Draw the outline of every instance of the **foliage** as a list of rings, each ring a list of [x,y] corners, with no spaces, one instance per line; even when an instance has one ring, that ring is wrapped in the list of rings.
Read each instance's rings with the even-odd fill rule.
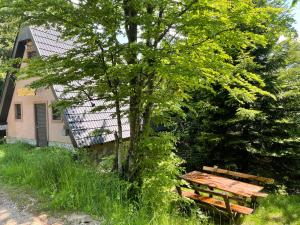
[[[0,29],[1,33],[0,44],[0,63],[4,60],[6,60],[11,57],[14,41],[18,32],[20,20],[16,17],[13,17],[9,14],[2,11],[0,14]]]
[[[2,87],[6,73],[6,69],[8,69],[7,65],[6,64],[8,60],[11,56],[15,38],[17,34],[19,27],[19,18],[15,17],[8,16],[7,13],[0,12],[0,64],[0,97],[1,95]]]
[[[221,90],[227,90],[231,98],[241,102],[253,102],[260,95],[271,95],[261,89],[265,85],[257,75],[243,66],[247,62],[252,60],[248,53],[258,45],[265,46],[267,35],[271,32],[277,32],[275,18],[283,9],[279,7],[263,6],[255,5],[252,0],[234,1],[197,1],[193,0],[171,1],[137,1],[133,0],[115,1],[100,0],[96,1],[79,1],[75,3],[60,0],[44,1],[12,1],[2,0],[0,5],[3,12],[8,12],[14,16],[18,16],[30,24],[51,26],[60,30],[65,38],[72,38],[77,43],[76,48],[69,52],[64,57],[54,56],[47,59],[35,59],[26,70],[20,72],[28,76],[42,76],[39,80],[34,83],[34,87],[47,86],[58,84],[66,85],[66,92],[75,91],[79,94],[75,98],[64,101],[63,105],[79,104],[88,100],[103,98],[110,102],[106,107],[115,107],[117,111],[116,115],[119,122],[123,114],[128,114],[131,132],[129,149],[126,162],[123,167],[126,177],[130,180],[140,179],[134,176],[143,167],[135,162],[146,162],[143,158],[146,154],[140,154],[141,146],[153,133],[151,129],[153,125],[172,126],[171,117],[174,112],[179,113],[184,116],[182,109],[183,101],[189,99],[190,95],[186,91],[201,87],[212,90],[215,84],[219,84]],[[122,133],[122,126],[118,126],[118,134],[121,141]],[[129,105],[128,111],[121,110],[124,105]],[[254,33],[249,27],[260,31]],[[169,157],[177,161],[170,153]]]
[[[142,201],[151,211],[155,210],[157,214],[164,211],[169,207],[168,203],[176,200],[177,196],[174,196],[170,191],[174,189],[175,185],[173,177],[176,177],[180,175],[178,168],[180,168],[181,162],[173,151],[175,142],[173,135],[166,133],[161,133],[154,136],[149,137],[144,140],[141,146],[140,154],[144,154],[142,158],[146,161],[141,163],[140,170],[141,174],[139,176],[143,182],[142,183],[141,191],[142,195]]]
[[[213,89],[200,88],[193,92],[193,97],[190,102],[194,110],[188,110],[187,120],[182,122],[180,149],[181,155],[188,161],[187,166],[191,169],[206,164],[217,164],[221,166],[232,167],[241,171],[246,171],[267,176],[275,177],[279,183],[285,183],[295,187],[300,185],[297,181],[299,176],[298,170],[299,160],[299,137],[300,133],[299,110],[299,43],[293,40],[293,33],[290,29],[291,17],[288,12],[282,12],[275,19],[273,29],[279,32],[265,33],[267,45],[263,46],[257,45],[255,49],[251,50],[246,60],[240,67],[258,75],[264,85],[263,89],[269,93],[268,95],[257,95],[254,101],[247,97],[248,101],[240,101],[231,97],[231,93],[220,88],[221,84],[217,83]],[[287,40],[279,42],[281,36],[280,31],[285,29]],[[252,28],[257,32],[262,33],[258,28]]]
[[[128,193],[131,184],[123,180],[120,180],[116,174],[112,173],[98,172],[97,168],[82,164],[81,161],[82,155],[77,161],[73,161],[71,153],[64,149],[54,148],[35,148],[29,145],[19,144],[12,145],[0,145],[0,181],[21,187],[25,187],[37,192],[40,197],[44,199],[45,207],[53,210],[80,211],[91,214],[104,220],[105,224],[135,224],[139,225],[148,224],[203,224],[196,216],[182,216],[176,206],[172,209],[163,207],[166,204],[157,205],[157,208],[153,208],[149,209],[148,204],[153,204],[157,199],[150,201],[134,201],[129,198]],[[147,193],[141,193],[141,198],[147,196]]]

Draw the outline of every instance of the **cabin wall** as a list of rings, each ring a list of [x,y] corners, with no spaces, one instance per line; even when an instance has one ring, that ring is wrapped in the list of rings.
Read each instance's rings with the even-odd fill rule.
[[[64,136],[64,122],[62,121],[52,120],[52,114],[51,105],[55,100],[53,95],[52,90],[43,88],[36,90],[36,96],[18,96],[17,90],[24,87],[33,80],[25,80],[23,81],[17,81],[10,108],[7,123],[8,123],[7,130],[7,141],[10,142],[20,141],[25,141],[32,144],[36,144],[35,117],[34,108],[34,104],[41,103],[45,103],[47,108],[47,129],[49,145],[61,145],[67,147],[73,146],[71,140],[69,136]],[[15,104],[21,104],[22,112],[22,119],[19,120],[15,119]]]
[[[8,116],[7,121],[7,142],[10,143],[21,141],[36,145],[35,115],[34,110],[34,104],[41,103],[45,103],[47,108],[47,130],[48,142],[50,146],[57,145],[69,148],[73,147],[70,136],[64,136],[64,122],[61,120],[52,120],[52,112],[51,105],[55,100],[54,94],[51,89],[47,88],[41,88],[37,89],[34,96],[20,96],[17,91],[23,88],[29,88],[25,86],[30,84],[35,79],[33,78],[26,80],[17,80],[16,82],[12,100],[10,107]],[[15,119],[15,104],[21,104],[22,114],[21,120]],[[24,59],[27,58],[27,50],[25,50]],[[26,66],[26,63],[22,63],[21,67]]]

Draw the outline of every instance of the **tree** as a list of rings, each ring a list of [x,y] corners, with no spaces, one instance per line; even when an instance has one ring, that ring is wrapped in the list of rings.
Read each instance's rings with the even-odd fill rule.
[[[16,17],[12,17],[8,16],[8,18],[6,13],[0,13],[0,34],[1,32],[0,41],[0,94],[1,96],[2,87],[4,80],[5,74],[5,70],[3,70],[3,67],[7,67],[4,65],[11,56],[15,38],[17,34],[19,27],[19,19]]]
[[[231,49],[231,56],[242,62],[238,67],[258,75],[264,84],[263,90],[267,91],[270,95],[257,95],[255,100],[238,101],[232,97],[231,93],[221,88],[221,84],[217,83],[212,90],[200,88],[193,92],[190,102],[194,110],[187,110],[189,116],[182,122],[180,149],[181,154],[187,161],[190,169],[206,164],[216,164],[226,166],[236,166],[241,170],[262,173],[266,176],[273,176],[281,171],[280,166],[283,167],[288,161],[293,169],[299,159],[299,120],[295,119],[298,115],[298,101],[296,95],[299,89],[298,77],[295,72],[299,61],[295,56],[297,51],[293,39],[294,34],[291,27],[293,21],[288,11],[283,11],[275,17],[272,26],[275,31],[265,33],[268,42],[265,46],[257,45],[255,49],[250,50],[248,55],[240,55]],[[259,34],[266,31],[253,27],[243,28]],[[284,93],[289,83],[289,92],[294,94],[283,100]],[[265,6],[271,4],[276,7],[280,6],[280,2],[275,1],[271,3],[258,3]],[[279,39],[284,35],[288,40],[279,43]],[[288,174],[290,178],[295,177],[295,172]],[[278,175],[278,179],[287,175]],[[289,109],[293,104],[293,110]],[[291,75],[289,71],[294,71]]]
[[[257,95],[271,95],[267,92],[262,90],[263,82],[258,75],[242,67],[249,57],[232,58],[232,54],[245,56],[258,45],[266,45],[266,35],[273,31],[272,27],[273,19],[281,12],[282,8],[258,6],[251,0],[235,1],[208,1],[186,0],[179,1],[161,0],[147,0],[143,1],[131,0],[116,1],[98,0],[81,0],[76,3],[65,0],[37,1],[14,0],[10,1],[2,0],[0,6],[2,11],[9,12],[11,16],[18,16],[29,24],[51,26],[59,30],[65,38],[73,38],[78,46],[63,57],[55,56],[45,59],[32,60],[29,67],[21,73],[31,76],[40,76],[39,80],[33,83],[34,87],[61,84],[66,87],[66,92],[75,91],[79,94],[73,99],[64,100],[63,105],[77,104],[93,99],[104,98],[108,103],[105,107],[113,107],[117,109],[117,116],[119,123],[123,113],[129,115],[130,131],[130,141],[124,169],[125,176],[132,181],[138,181],[140,186],[147,185],[146,180],[154,180],[153,174],[166,177],[160,184],[171,184],[166,179],[172,179],[178,172],[176,168],[179,161],[174,155],[173,151],[176,140],[172,132],[154,132],[152,128],[161,125],[168,127],[174,126],[171,119],[175,112],[184,117],[183,102],[191,97],[186,90],[192,90],[201,87],[212,90],[217,83],[220,87],[220,91],[226,90],[233,99],[243,102],[253,102]],[[122,127],[118,126],[118,137],[121,142]],[[253,32],[249,27],[260,29],[261,33]],[[121,145],[120,158],[124,152]],[[80,85],[73,85],[80,80]]]

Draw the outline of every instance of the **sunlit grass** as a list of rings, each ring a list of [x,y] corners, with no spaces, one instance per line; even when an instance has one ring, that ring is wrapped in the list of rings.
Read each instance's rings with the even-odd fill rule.
[[[254,214],[245,218],[243,225],[285,225],[283,224],[290,225],[300,225],[300,195],[292,195],[288,196],[280,195],[271,195],[265,199],[260,202],[260,205],[257,210]]]
[[[117,175],[111,172],[101,172],[95,167],[82,162],[81,160],[74,160],[71,153],[66,150],[57,148],[35,148],[29,145],[18,144],[12,145],[0,145],[0,181],[7,184],[17,187],[27,188],[35,192],[44,203],[43,208],[50,210],[76,212],[83,212],[94,216],[101,219],[104,224],[144,225],[142,224],[179,225],[183,224],[189,225],[204,224],[197,214],[197,212],[193,212],[188,215],[183,216],[179,210],[167,211],[162,213],[160,209],[158,213],[149,211],[147,207],[137,201],[133,201],[128,195],[129,183],[119,179]]]
[[[130,184],[120,179],[114,173],[108,172],[101,172],[95,167],[82,162],[81,160],[74,160],[71,153],[63,149],[53,148],[38,149],[28,145],[16,144],[14,145],[0,145],[0,181],[18,188],[24,188],[36,193],[43,204],[43,209],[66,212],[83,212],[104,220],[104,224],[145,225],[143,224],[176,225],[185,225],[208,224],[201,217],[201,211],[195,211],[191,210],[185,217],[179,209],[162,213],[153,212],[149,213],[148,209],[142,204],[132,200],[128,195],[128,190]],[[242,225],[272,225],[283,224],[296,225],[300,224],[300,196],[293,196],[271,195],[267,198],[262,200],[255,214],[245,217]],[[211,221],[215,221],[213,217]]]

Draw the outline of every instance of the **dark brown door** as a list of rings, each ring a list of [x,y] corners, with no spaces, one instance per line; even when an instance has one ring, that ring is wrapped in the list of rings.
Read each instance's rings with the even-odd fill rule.
[[[35,111],[35,120],[36,132],[36,136],[37,146],[42,147],[43,147],[48,145],[47,132],[47,117],[46,104],[36,104],[34,105]]]

